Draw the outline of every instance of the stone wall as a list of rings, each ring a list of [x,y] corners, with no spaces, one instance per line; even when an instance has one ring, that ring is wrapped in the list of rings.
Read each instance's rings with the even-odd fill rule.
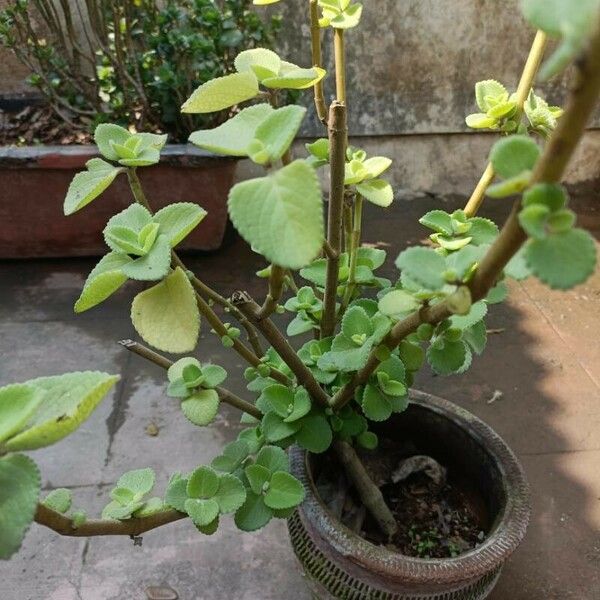
[[[350,128],[355,142],[373,151],[387,152],[397,159],[393,175],[396,185],[403,188],[437,192],[441,190],[466,195],[482,168],[492,139],[489,135],[469,132],[464,122],[465,115],[475,110],[474,83],[481,79],[496,78],[515,90],[534,33],[519,13],[519,0],[365,0],[362,26],[347,33]],[[284,11],[285,24],[279,48],[285,58],[307,66],[310,57],[309,30],[306,19],[307,0],[285,0],[264,10],[268,12]],[[591,132],[572,172],[578,182],[599,176],[600,168],[599,160],[600,134]],[[24,91],[25,70],[0,49],[0,97]],[[553,103],[562,103],[566,88],[564,77],[541,87],[544,96]],[[311,112],[302,132],[304,136],[323,135],[322,127],[315,119],[310,98],[306,99]],[[331,66],[330,42],[325,43],[326,66]],[[332,94],[332,80],[327,82],[327,93]],[[597,115],[592,126],[600,126]],[[9,0],[0,0],[1,7]]]

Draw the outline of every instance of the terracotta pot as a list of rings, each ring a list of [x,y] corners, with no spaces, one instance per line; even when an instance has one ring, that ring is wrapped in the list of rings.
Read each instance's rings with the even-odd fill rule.
[[[376,432],[393,440],[412,440],[419,453],[429,455],[448,467],[449,476],[468,482],[488,519],[488,537],[475,549],[452,559],[422,559],[405,556],[368,542],[335,519],[317,496],[312,474],[318,467],[319,460],[296,448],[291,451],[292,473],[303,482],[307,490],[307,498],[288,522],[292,546],[304,572],[309,589],[317,599],[372,600],[451,600],[482,599],[488,596],[499,578],[503,565],[524,537],[530,516],[529,489],[519,462],[505,443],[490,427],[468,412],[442,399],[412,390],[409,408],[381,425]]]
[[[69,217],[64,217],[62,207],[68,187],[75,174],[83,169],[86,162],[97,154],[94,146],[34,146],[21,148],[0,146],[0,258],[54,257],[100,255],[107,251],[101,233],[109,218],[126,207],[132,200],[125,175],[120,175],[107,191],[84,209]],[[227,223],[226,198],[233,181],[236,163],[235,159],[216,156],[185,145],[170,145],[163,150],[160,165],[138,169],[139,174],[152,206],[157,209],[174,202],[196,202],[209,212],[206,218],[181,245],[182,249],[215,250],[221,246]]]

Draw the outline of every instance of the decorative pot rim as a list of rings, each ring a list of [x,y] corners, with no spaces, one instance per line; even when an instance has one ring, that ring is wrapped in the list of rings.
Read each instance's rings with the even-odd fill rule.
[[[9,169],[79,169],[84,167],[87,161],[100,155],[95,145],[91,144],[51,145],[40,144],[20,146],[8,145],[0,145],[0,168]],[[206,151],[189,144],[167,144],[161,152],[160,164],[184,167],[210,166],[219,163],[237,163],[241,158],[219,155]]]
[[[410,389],[410,403],[423,406],[454,422],[462,428],[483,447],[494,460],[499,470],[506,501],[494,524],[494,529],[481,545],[455,558],[439,559],[428,559],[406,556],[372,544],[344,525],[333,516],[318,497],[309,469],[305,465],[296,474],[311,491],[299,509],[307,527],[333,547],[336,552],[370,572],[415,585],[428,583],[451,584],[477,578],[497,568],[506,561],[525,536],[531,511],[529,487],[523,470],[516,456],[500,436],[488,425],[465,409],[439,397]],[[296,452],[296,460],[306,461],[308,453]]]

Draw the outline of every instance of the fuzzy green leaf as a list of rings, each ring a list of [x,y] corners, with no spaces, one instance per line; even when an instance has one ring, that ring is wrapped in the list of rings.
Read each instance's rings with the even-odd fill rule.
[[[125,146],[126,142],[133,136],[127,129],[115,124],[104,123],[97,126],[94,133],[94,141],[102,155],[109,160],[113,161],[117,161],[122,157],[114,150],[114,145]]]
[[[211,80],[201,85],[182,106],[181,113],[205,113],[216,112],[253,98],[259,93],[258,81],[253,72],[231,74]]]
[[[273,511],[265,503],[262,496],[250,491],[247,495],[246,501],[240,509],[235,513],[235,524],[240,530],[250,532],[255,531],[263,527],[270,521],[273,516]]]
[[[356,185],[357,192],[366,198],[370,202],[381,207],[388,207],[392,204],[394,197],[392,186],[386,181],[382,179],[371,179]]]
[[[302,424],[301,428],[296,434],[295,441],[302,447],[312,453],[319,454],[327,450],[331,444],[332,440],[332,431],[326,418],[320,415],[311,415],[302,420]]]
[[[452,218],[448,213],[442,210],[434,210],[427,213],[419,219],[419,223],[436,232],[449,236],[453,235]]]
[[[144,503],[142,507],[134,512],[133,516],[137,518],[142,518],[152,516],[164,511],[166,507],[163,501],[160,497],[152,497]]]
[[[529,137],[522,135],[515,135],[503,138],[494,144],[490,154],[490,160],[497,174],[504,179],[509,179],[518,176],[527,171],[531,171],[534,167],[541,153],[540,147]]]
[[[150,492],[154,486],[155,480],[155,472],[150,468],[142,468],[144,469],[132,470],[122,475],[117,482],[118,487],[129,490],[135,495],[133,496],[141,497]]]
[[[201,466],[192,472],[187,484],[187,494],[189,498],[198,498],[207,499],[215,496],[219,488],[219,476],[212,468],[205,466]]]
[[[283,449],[276,446],[266,446],[261,449],[256,458],[256,464],[267,468],[271,474],[277,471],[289,471],[289,460],[287,454]]]
[[[259,104],[244,109],[220,126],[210,130],[197,131],[191,134],[189,141],[196,146],[215,153],[233,156],[247,156],[249,146],[254,138],[258,127],[274,110],[269,104]]]
[[[237,440],[226,445],[223,449],[222,455],[215,457],[210,465],[215,469],[223,472],[232,473],[241,467],[242,463],[250,455],[250,448],[248,443],[243,440]]]
[[[45,395],[44,391],[28,384],[14,384],[0,388],[0,443],[19,433],[29,420],[39,406]]]
[[[218,411],[220,402],[219,397],[216,391],[212,389],[204,389],[196,392],[189,397],[182,401],[181,406],[183,412],[187,419],[194,424],[200,426],[205,426],[211,423],[214,419]]]
[[[201,499],[191,498],[185,501],[185,510],[195,524],[200,527],[206,526],[213,522],[217,517],[219,513],[219,506],[215,499]]]
[[[167,236],[170,246],[175,247],[203,220],[207,213],[203,208],[194,203],[176,203],[165,207],[157,212],[153,217],[153,221],[159,225],[159,233]]]
[[[186,274],[181,268],[177,267],[167,278],[153,287],[138,294],[133,302],[131,314],[132,322],[137,332],[146,342],[163,351],[174,353],[184,353],[193,351],[196,346],[200,329],[200,317],[194,290]]]
[[[470,365],[471,359],[471,354],[469,349],[464,342],[459,340],[454,342],[446,341],[441,349],[431,346],[427,349],[427,359],[433,370],[435,372],[441,375],[446,375],[463,372]]]
[[[174,476],[170,481],[165,494],[165,503],[169,506],[181,512],[185,512],[185,502],[188,498],[187,491],[187,486],[188,480],[179,476]]]
[[[363,394],[362,404],[363,412],[368,419],[378,422],[387,420],[392,415],[392,405],[389,398],[378,389],[375,385],[368,383],[365,387]]]
[[[55,511],[64,514],[70,509],[72,502],[72,494],[70,490],[65,488],[58,488],[50,492],[42,502],[46,506]]]
[[[269,488],[265,494],[264,501],[269,508],[278,510],[291,508],[300,504],[304,499],[305,495],[305,491],[302,483],[290,474],[285,472],[275,472],[271,479]]]
[[[262,418],[262,430],[266,439],[271,442],[278,442],[296,433],[300,428],[300,422],[284,422],[283,418],[273,412],[269,412]]]
[[[98,197],[111,185],[114,180],[124,169],[113,166],[99,158],[95,158],[86,163],[87,170],[76,175],[70,185],[64,203],[64,214],[68,216],[76,212],[91,202]]]
[[[398,257],[396,261],[396,266],[411,279],[429,289],[434,290],[440,289],[445,283],[443,275],[446,269],[446,264],[444,258],[432,249],[423,247],[412,247],[402,252]]]
[[[277,76],[266,78],[261,82],[265,87],[273,89],[293,89],[297,90],[306,89],[318,82],[325,76],[326,71],[318,67],[308,68],[303,68],[284,62],[283,68]]]
[[[220,512],[224,514],[235,512],[243,505],[246,499],[246,490],[239,478],[229,474],[220,475],[219,483],[219,487],[214,498],[219,506]]]
[[[276,53],[270,50],[263,48],[255,48],[240,52],[235,59],[234,64],[237,71],[241,73],[248,72],[253,72],[260,82],[266,78],[276,76],[280,70],[282,61]]]
[[[487,313],[487,304],[482,300],[471,305],[469,312],[465,315],[454,315],[450,317],[451,327],[462,329],[467,329],[485,317]]]
[[[260,465],[252,464],[245,468],[244,472],[252,491],[257,494],[261,494],[268,486],[271,476],[271,474],[268,469]]]
[[[167,235],[159,235],[149,252],[145,255],[124,264],[121,268],[122,272],[129,278],[140,281],[155,281],[161,279],[167,275],[171,261],[171,249]]]
[[[383,296],[378,304],[380,312],[385,315],[391,316],[400,315],[411,312],[419,308],[420,304],[411,294],[403,290],[393,290]]]
[[[19,549],[26,532],[34,517],[40,490],[40,474],[35,462],[26,456],[19,454],[0,457],[0,559],[8,559]]]
[[[581,229],[572,229],[567,231],[550,235],[543,239],[531,240],[525,248],[525,260],[532,273],[553,289],[569,289],[586,281],[594,271],[596,264],[596,249],[594,241],[588,232]]]
[[[313,169],[304,161],[298,160],[268,176],[239,183],[231,190],[228,203],[230,216],[237,230],[256,251],[262,254],[270,261],[285,268],[298,269],[310,263],[321,251],[324,238],[324,228],[320,185]]]
[[[53,444],[77,429],[82,422],[86,420],[99,403],[120,377],[99,372],[79,372],[30,380],[27,384],[43,392],[44,398],[24,430],[6,442],[6,446],[10,451],[32,450]]]

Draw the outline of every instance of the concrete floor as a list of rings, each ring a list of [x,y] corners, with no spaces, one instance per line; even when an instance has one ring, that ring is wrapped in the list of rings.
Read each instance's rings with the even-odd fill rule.
[[[598,273],[588,284],[566,294],[552,293],[533,281],[512,286],[509,303],[492,308],[487,327],[503,330],[490,338],[486,352],[463,377],[435,378],[427,369],[419,376],[416,387],[441,395],[466,407],[492,425],[520,456],[531,482],[534,504],[533,520],[526,540],[508,564],[491,600],[599,600],[600,592],[600,277]],[[163,372],[124,351],[114,341],[134,335],[128,319],[129,305],[137,285],[129,285],[101,307],[80,316],[72,314],[72,305],[94,260],[83,259],[0,263],[0,384],[71,370],[99,369],[122,374],[121,383],[79,431],[53,448],[32,453],[42,469],[44,490],[65,486],[73,489],[76,504],[94,515],[104,505],[109,488],[123,471],[151,465],[156,471],[160,491],[173,471],[185,471],[210,460],[224,443],[238,435],[238,416],[224,408],[214,427],[201,430],[190,425],[164,393],[165,380]],[[170,585],[183,600],[310,600],[288,544],[284,522],[275,522],[257,534],[239,533],[227,518],[213,538],[202,536],[186,521],[146,534],[141,549],[125,538],[70,539],[33,525],[20,552],[12,561],[0,564],[1,600],[142,600],[149,585]],[[226,294],[243,287],[260,296],[263,284],[250,276],[263,263],[233,236],[221,252],[188,260],[195,271]],[[366,241],[387,240],[392,260],[406,241],[416,242],[424,233],[415,219],[441,202],[438,198],[426,197],[398,202],[388,214],[368,210]],[[229,388],[246,395],[240,375],[242,365],[218,343],[205,326],[199,350],[203,358],[226,365],[230,373]],[[598,233],[600,222],[592,201],[575,203],[586,225]],[[499,219],[505,209],[499,204],[489,206]],[[158,426],[158,436],[147,435],[148,425]],[[503,394],[500,400],[489,402],[497,389]]]

